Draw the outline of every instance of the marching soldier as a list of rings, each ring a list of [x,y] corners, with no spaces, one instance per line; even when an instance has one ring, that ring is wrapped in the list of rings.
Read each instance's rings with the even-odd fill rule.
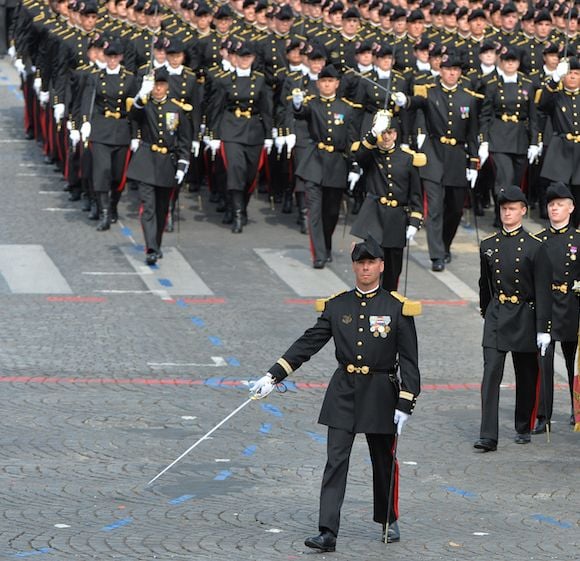
[[[554,371],[554,360],[555,342],[559,340],[564,357],[568,378],[572,410],[570,424],[574,427],[573,402],[573,389],[576,353],[578,342],[579,315],[580,311],[578,285],[580,281],[580,256],[578,252],[580,245],[580,231],[574,228],[571,219],[575,203],[572,193],[564,183],[554,183],[549,186],[546,196],[550,226],[535,234],[544,242],[552,266],[553,274],[551,286],[553,298],[552,315],[552,341],[547,349],[545,359],[541,362],[543,379],[540,385],[540,399],[537,416],[537,423],[531,434],[540,434],[549,429],[553,409]]]
[[[294,89],[292,98],[295,119],[307,121],[311,142],[307,152],[298,164],[295,174],[304,181],[306,185],[309,230],[314,268],[321,269],[332,259],[332,235],[337,224],[342,196],[346,187],[348,172],[348,159],[351,145],[360,138],[361,106],[343,98],[336,98],[340,81],[339,74],[334,65],[327,65],[319,74],[317,84],[319,95],[313,98],[305,98],[302,91]]]
[[[135,77],[121,65],[122,55],[122,44],[118,41],[111,41],[105,48],[106,68],[90,75],[83,93],[82,108],[82,123],[80,127],[80,135],[83,143],[89,142],[92,155],[92,184],[96,195],[100,213],[100,221],[97,227],[98,231],[109,230],[111,222],[117,222],[117,205],[121,194],[131,138],[131,131],[128,120],[129,102],[138,90]]]
[[[542,177],[555,182],[563,182],[569,186],[576,201],[580,196],[580,63],[577,57],[573,57],[568,61],[563,61],[559,64],[555,72],[542,90],[538,108],[552,117],[553,134],[548,147],[541,172]],[[572,216],[573,226],[578,227],[580,216],[576,208]]]
[[[369,133],[365,136],[359,149],[355,154],[355,159],[365,173],[367,194],[359,215],[351,230],[351,234],[363,238],[369,234],[380,243],[384,254],[385,268],[383,274],[382,285],[385,290],[396,290],[402,267],[404,248],[417,232],[422,223],[422,200],[421,185],[418,171],[414,166],[426,163],[396,145],[397,132],[389,112],[381,110],[376,113],[375,120]]]
[[[443,54],[440,70],[441,75],[437,82],[415,87],[415,95],[409,98],[402,92],[394,93],[396,104],[412,111],[422,108],[426,122],[426,138],[421,148],[430,164],[422,168],[420,174],[424,182],[428,208],[426,224],[429,250],[433,271],[440,272],[444,270],[446,262],[451,262],[451,246],[461,219],[469,182],[473,186],[477,178],[477,101],[481,96],[459,84],[462,62],[454,55]]]
[[[537,348],[544,355],[550,344],[551,337],[552,297],[550,288],[552,280],[552,268],[546,247],[540,239],[529,233],[522,227],[522,221],[527,211],[527,200],[518,186],[510,186],[498,194],[502,229],[481,241],[480,252],[481,271],[479,281],[480,307],[484,322],[483,344],[484,370],[481,391],[482,415],[479,440],[473,446],[485,452],[497,450],[499,394],[507,351],[512,353],[516,381],[515,442],[519,444],[529,444],[533,409],[535,405],[538,370]]]
[[[340,512],[345,492],[350,454],[356,434],[364,433],[369,447],[373,470],[374,521],[383,525],[383,542],[396,542],[401,539],[398,524],[398,471],[391,482],[395,431],[400,435],[404,424],[413,410],[420,391],[417,340],[413,316],[419,312],[403,297],[394,292],[390,293],[380,287],[380,274],[385,268],[379,243],[371,237],[366,241],[356,244],[351,255],[356,281],[355,288],[329,299],[315,326],[305,332],[250,390],[256,398],[264,398],[284,379],[325,346],[330,339],[334,339],[339,365],[330,381],[318,422],[328,426],[328,454],[320,494],[319,535],[305,540],[306,547],[325,552],[335,551],[340,522]],[[400,365],[400,383],[396,373]]]
[[[146,255],[145,263],[152,266],[162,257],[161,244],[171,198],[174,194],[176,186],[182,183],[189,165],[191,142],[191,129],[181,103],[169,98],[169,75],[166,68],[155,69],[153,81],[150,77],[144,79],[140,89],[135,98],[129,116],[137,130],[138,146],[131,160],[127,175],[131,179],[137,182],[142,206],[141,223],[145,239]]]

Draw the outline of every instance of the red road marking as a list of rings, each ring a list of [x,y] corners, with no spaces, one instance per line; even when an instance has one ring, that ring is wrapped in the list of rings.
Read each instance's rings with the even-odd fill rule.
[[[85,296],[48,296],[46,299],[51,302],[84,302],[95,303],[108,301],[106,297]]]
[[[221,304],[225,303],[225,298],[209,297],[207,298],[182,298],[181,301],[191,304]]]

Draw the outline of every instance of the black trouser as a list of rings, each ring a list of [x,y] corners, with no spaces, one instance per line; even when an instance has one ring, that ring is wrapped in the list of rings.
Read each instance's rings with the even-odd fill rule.
[[[320,260],[324,261],[331,255],[332,243],[332,236],[338,221],[343,193],[345,189],[339,188],[321,186],[309,181],[305,181],[306,193],[306,201],[308,212],[308,219],[311,248],[313,255],[313,261]]]
[[[467,188],[461,187],[446,187],[428,180],[424,180],[424,185],[427,197],[427,212],[426,225],[429,253],[432,260],[444,258],[445,254],[450,252],[450,248],[461,220],[467,192]]]
[[[104,192],[117,191],[121,183],[127,157],[128,146],[119,146],[107,145],[99,143],[91,143],[92,163],[93,188],[95,192]]]
[[[547,350],[545,356],[540,358],[542,380],[540,384],[540,397],[537,415],[538,419],[551,419],[553,411],[554,385],[554,361],[555,341],[552,341]],[[577,345],[578,341],[561,341],[561,347],[565,361],[568,379],[572,407],[573,409],[573,388],[574,378],[575,360]]]
[[[321,532],[327,529],[338,535],[340,520],[340,512],[344,498],[351,451],[356,434],[342,429],[328,427],[327,454],[327,460],[322,483],[320,499],[319,528]],[[394,441],[394,435],[380,434],[366,434],[373,470],[373,490],[374,508],[373,521],[383,524],[387,522],[388,501],[393,458],[392,453]],[[390,518],[389,523],[396,521],[398,517],[398,469],[396,466],[391,501]]]
[[[500,385],[503,377],[505,361],[507,352],[484,346],[483,350],[484,358],[484,373],[481,388],[482,414],[480,434],[480,438],[498,440],[498,417]],[[515,372],[516,388],[515,423],[515,429],[518,434],[530,433],[536,397],[538,374],[537,352],[526,353],[512,352],[512,360]]]
[[[173,188],[155,186],[141,182],[139,182],[139,193],[142,205],[141,214],[141,223],[144,235],[145,241],[146,252],[154,251],[158,252],[161,248],[162,238],[167,218],[170,201],[174,192]]]
[[[259,164],[263,146],[262,144],[256,145],[246,145],[229,141],[222,143],[225,155],[225,162],[227,173],[227,191],[243,191],[247,194],[257,179]]]
[[[501,189],[504,189],[512,185],[521,186],[522,179],[526,169],[527,161],[526,155],[522,155],[499,153],[493,153],[492,156],[495,172],[494,201]],[[495,210],[497,223],[500,224],[499,206],[496,201]]]
[[[382,278],[382,287],[389,291],[397,290],[398,284],[398,280],[402,270],[403,256],[404,248],[387,248],[383,247],[384,259],[384,270]]]

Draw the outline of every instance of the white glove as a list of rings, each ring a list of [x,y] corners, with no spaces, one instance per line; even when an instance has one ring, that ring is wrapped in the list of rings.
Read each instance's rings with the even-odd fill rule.
[[[567,59],[562,59],[558,64],[556,70],[552,75],[552,77],[555,82],[559,82],[563,76],[565,76],[570,71],[569,63]]]
[[[304,100],[304,95],[302,91],[297,91],[292,93],[292,102],[295,108],[298,109],[300,108]]]
[[[537,335],[537,346],[540,351],[541,356],[545,356],[546,351],[551,342],[551,337],[549,333],[538,332]]]
[[[207,145],[209,146],[210,140],[211,140],[210,137],[211,136],[205,135],[202,136],[202,141]]]
[[[266,397],[274,390],[275,386],[275,381],[271,374],[267,372],[267,374],[258,380],[252,383],[249,387],[250,392],[253,399],[262,399]]]
[[[466,177],[472,189],[476,187],[475,186],[477,179],[478,175],[478,171],[473,169],[467,169],[466,172]]]
[[[215,156],[219,150],[221,145],[221,140],[217,139],[213,139],[209,141],[209,146],[212,154],[215,158]]]
[[[401,150],[406,151],[410,150],[410,145],[405,143],[402,143],[400,146]]]
[[[374,121],[373,128],[372,126],[371,132],[376,138],[382,133],[389,127],[390,123],[390,118],[382,113],[379,113],[376,117]]]
[[[395,103],[398,107],[402,107],[406,106],[407,102],[407,97],[404,93],[400,92],[394,92],[396,93],[392,94],[392,98]]]
[[[80,132],[82,141],[85,142],[87,141],[90,135],[91,131],[91,125],[89,122],[85,122],[81,125]]]
[[[538,145],[538,157],[539,159],[542,155],[544,146],[543,142],[539,142]]]
[[[397,426],[397,435],[399,435],[400,436],[402,432],[403,426],[408,419],[410,415],[401,411],[397,409],[395,411],[394,418],[394,422]]]
[[[421,133],[417,134],[417,148],[420,150],[422,147],[426,139],[426,135],[424,133]]]
[[[200,150],[200,142],[196,140],[194,140],[193,142],[192,140],[191,151],[191,152],[194,158],[196,158],[199,156]]]
[[[487,142],[482,142],[478,150],[478,156],[480,160],[480,169],[484,165],[489,156],[489,143]]]
[[[53,116],[56,123],[60,123],[64,116],[65,110],[65,105],[62,103],[58,103],[53,106]]]
[[[406,237],[407,241],[410,241],[414,239],[414,237],[418,231],[418,228],[414,226],[410,225],[408,225],[406,229]]]
[[[38,98],[40,96],[42,85],[42,81],[40,77],[38,77],[34,79],[33,84],[33,88]]]
[[[294,134],[289,134],[289,135],[285,137],[286,141],[287,151],[288,154],[290,154],[296,144],[296,135]]]
[[[26,68],[24,64],[21,59],[16,59],[14,62],[14,66],[17,71],[24,79],[26,76]]]
[[[42,106],[45,107],[47,106],[50,100],[50,93],[47,91],[41,91],[39,97],[39,101]]]
[[[529,145],[527,153],[527,157],[529,164],[533,164],[537,159],[539,157],[539,153],[540,151],[539,146],[535,145]]]
[[[276,150],[277,153],[281,153],[286,142],[286,137],[284,136],[276,136],[274,140],[274,143]]]
[[[12,62],[14,62],[16,58],[16,50],[14,45],[13,45],[9,47],[7,53],[10,57]]]
[[[349,172],[347,182],[348,180],[348,190],[352,192],[360,178],[361,174],[358,173],[354,171],[350,171],[352,172]]]
[[[136,139],[131,139],[130,144],[130,148],[131,152],[135,153],[138,149],[140,145],[140,139],[138,139],[134,138]]]
[[[179,185],[183,182],[185,175],[185,171],[180,169],[178,171],[177,169],[175,176],[175,180],[176,180],[178,185]]]
[[[267,155],[270,155],[274,142],[273,139],[272,139],[269,138],[264,140],[264,147],[266,151]]]
[[[154,81],[150,76],[145,76],[142,83],[141,87],[136,97],[142,100],[144,100],[150,95],[153,90],[154,85]]]
[[[77,145],[81,139],[80,131],[74,129],[69,132],[69,136],[72,146],[73,150]]]

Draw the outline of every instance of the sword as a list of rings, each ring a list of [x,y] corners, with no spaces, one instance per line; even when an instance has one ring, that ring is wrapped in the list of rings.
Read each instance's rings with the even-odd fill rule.
[[[391,507],[393,496],[395,474],[396,464],[396,460],[398,441],[398,436],[395,432],[394,441],[392,453],[392,458],[391,475],[389,485],[388,505],[387,512],[387,518],[385,526],[384,543],[388,543],[388,532],[390,524],[390,516],[392,508]]]
[[[147,483],[147,487],[149,486],[175,465],[195,448],[204,440],[240,411],[252,401],[256,398],[250,397],[223,419],[209,431],[205,435],[200,438],[191,446],[177,458]]]

